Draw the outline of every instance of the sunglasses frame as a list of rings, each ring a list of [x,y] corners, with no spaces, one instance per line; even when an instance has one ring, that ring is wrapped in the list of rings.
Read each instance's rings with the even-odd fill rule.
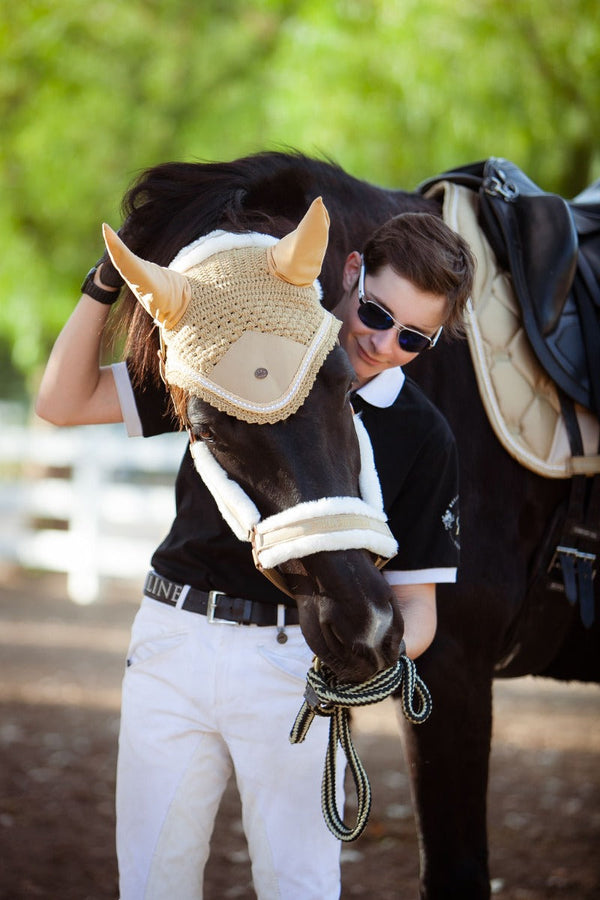
[[[386,317],[389,320],[390,324],[378,329],[369,325],[360,318],[364,325],[372,330],[388,330],[394,327],[398,332],[398,341],[399,345],[404,352],[419,353],[426,349],[430,350],[434,348],[443,330],[443,326],[440,326],[436,333],[432,336],[427,335],[413,328],[404,325],[396,320],[387,310],[374,300],[367,298],[365,294],[364,283],[366,274],[364,260],[361,265],[358,283],[358,295],[359,307],[370,304],[380,310]],[[423,338],[428,342],[427,346],[415,351],[406,350],[400,342],[401,336],[403,332],[407,332],[415,334]]]

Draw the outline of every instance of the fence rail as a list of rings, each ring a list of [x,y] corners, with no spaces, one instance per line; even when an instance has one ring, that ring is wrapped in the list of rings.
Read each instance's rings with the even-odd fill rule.
[[[169,528],[174,512],[174,479],[187,442],[184,434],[161,435],[147,440],[127,438],[123,426],[92,426],[64,429],[12,425],[0,430],[0,561],[16,564],[24,568],[66,573],[69,596],[77,603],[90,603],[98,598],[103,578],[142,579],[153,550]]]

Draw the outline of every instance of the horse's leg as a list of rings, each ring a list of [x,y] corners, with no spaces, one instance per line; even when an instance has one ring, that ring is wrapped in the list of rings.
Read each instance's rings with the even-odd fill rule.
[[[457,608],[449,617],[440,603],[442,613],[437,637],[431,648],[417,663],[418,671],[430,690],[433,698],[433,709],[430,719],[422,725],[409,726],[404,719],[399,703],[397,708],[402,724],[405,754],[410,777],[420,849],[420,880],[422,900],[485,900],[490,896],[486,817],[486,803],[492,716],[492,652],[485,639],[485,629],[479,619],[479,627],[472,629],[465,625],[467,604],[462,605],[463,627],[445,619],[459,615]],[[479,630],[480,647],[475,639]]]

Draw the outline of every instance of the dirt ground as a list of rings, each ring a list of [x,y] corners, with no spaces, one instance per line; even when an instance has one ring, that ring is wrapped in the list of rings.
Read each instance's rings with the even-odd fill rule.
[[[35,577],[5,572],[0,583],[0,899],[45,898],[56,900],[114,900],[117,895],[113,832],[113,790],[122,666],[137,597],[131,586],[110,585],[101,602],[83,608],[67,601],[62,576]],[[495,686],[495,734],[491,766],[489,827],[493,894],[501,900],[599,900],[600,888],[600,691],[596,685],[565,685],[527,677]],[[404,763],[391,705],[385,703],[358,711],[354,739],[372,784],[373,806],[367,830],[359,840],[343,849],[343,899],[402,900],[416,898],[418,855]],[[227,793],[219,818],[206,879],[206,900],[253,899],[247,853],[239,822],[239,802],[233,786]]]

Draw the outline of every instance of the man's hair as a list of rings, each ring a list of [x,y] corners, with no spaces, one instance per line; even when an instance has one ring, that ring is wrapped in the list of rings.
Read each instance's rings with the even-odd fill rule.
[[[472,290],[475,262],[467,242],[453,231],[439,218],[431,214],[412,212],[393,217],[377,229],[368,240],[363,251],[365,271],[374,276],[387,264],[400,276],[405,278],[422,291],[447,296],[447,317],[444,323],[444,333],[450,337],[461,336],[464,328],[463,316],[467,300]]]

